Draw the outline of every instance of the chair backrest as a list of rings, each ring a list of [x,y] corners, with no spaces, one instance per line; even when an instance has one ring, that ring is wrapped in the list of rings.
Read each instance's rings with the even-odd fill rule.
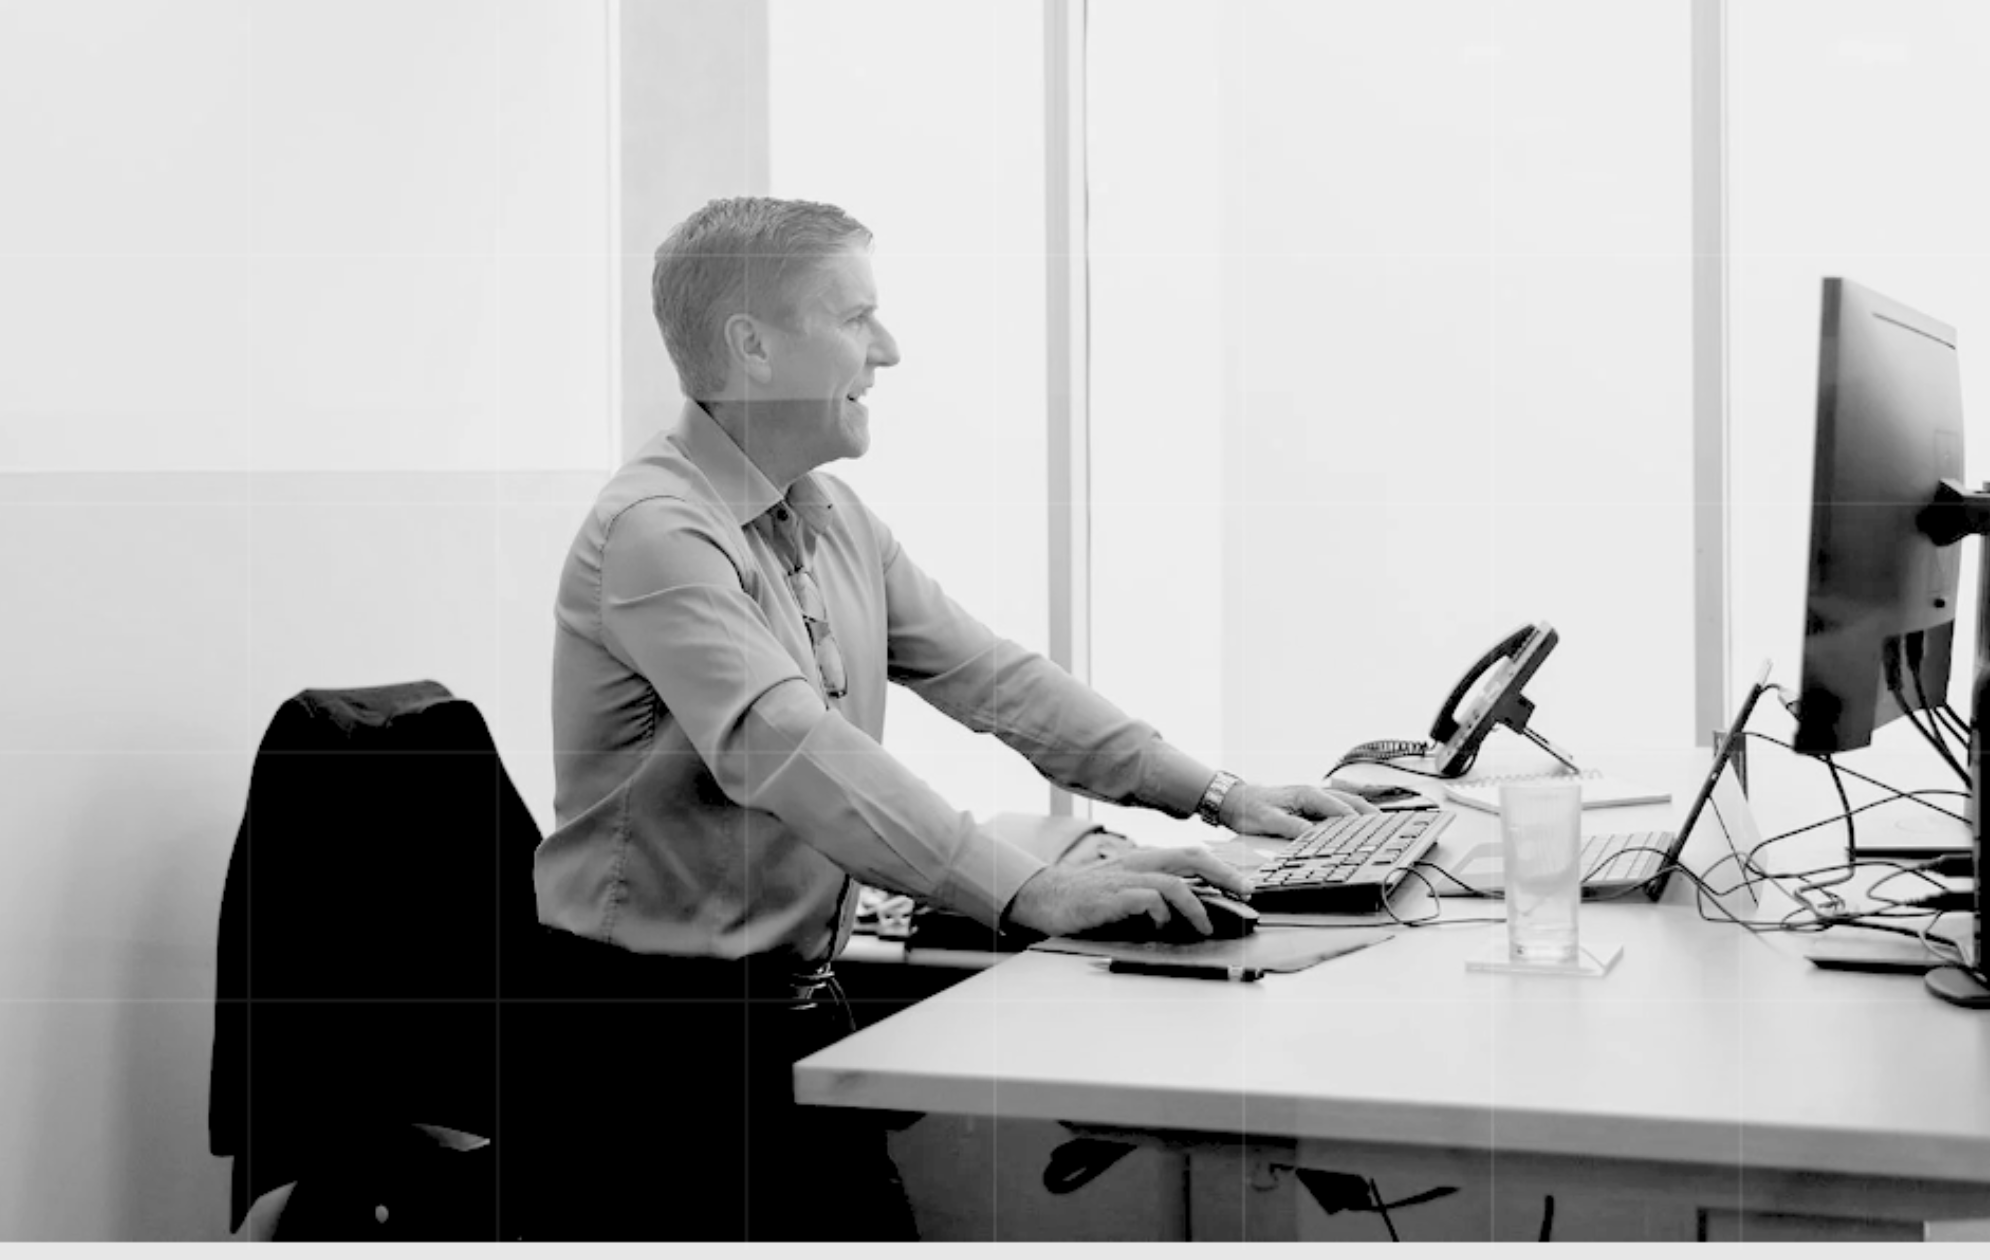
[[[540,833],[498,758],[489,730],[474,705],[434,682],[301,693],[279,708],[257,753],[245,815],[230,860],[220,913],[219,968],[209,1111],[210,1145],[215,1154],[237,1157],[232,1217],[237,1225],[252,1200],[335,1153],[407,1124],[430,1124],[486,1135],[495,1132],[498,1000],[538,930],[530,872]]]

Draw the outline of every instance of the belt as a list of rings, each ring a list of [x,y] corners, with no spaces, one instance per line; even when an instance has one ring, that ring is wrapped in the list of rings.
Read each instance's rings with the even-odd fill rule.
[[[813,969],[791,974],[788,978],[788,985],[792,999],[798,1009],[813,1006],[817,996],[826,989],[840,994],[832,966],[827,960]]]
[[[812,965],[761,957],[732,960],[659,956],[634,956],[640,960],[634,965],[645,977],[644,989],[677,997],[781,1003],[801,1010],[813,1005],[824,992],[837,992],[837,979],[828,961]]]
[[[670,998],[724,1001],[741,1000],[781,1004],[795,1010],[813,1009],[825,990],[841,1000],[840,987],[829,960],[813,963],[763,956],[734,959],[705,958],[636,953],[612,944],[554,930],[563,963],[558,991],[550,996],[577,998]]]

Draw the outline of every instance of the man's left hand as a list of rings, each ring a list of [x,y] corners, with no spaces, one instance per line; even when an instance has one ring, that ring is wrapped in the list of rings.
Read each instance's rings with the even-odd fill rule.
[[[1224,798],[1220,811],[1221,823],[1237,833],[1287,839],[1297,838],[1318,820],[1339,815],[1378,812],[1375,806],[1355,796],[1310,785],[1268,786],[1238,783]]]

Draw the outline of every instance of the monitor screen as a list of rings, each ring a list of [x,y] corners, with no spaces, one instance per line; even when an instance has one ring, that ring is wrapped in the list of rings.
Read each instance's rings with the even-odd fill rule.
[[[1937,547],[1917,526],[1917,514],[1932,501],[1942,480],[1962,477],[1963,432],[1955,332],[1946,325],[1845,279],[1826,278],[1823,295],[1809,565],[1796,748],[1812,754],[1848,751],[1869,745],[1874,730],[1911,708],[1939,707],[1947,698],[1957,598],[1959,546]]]

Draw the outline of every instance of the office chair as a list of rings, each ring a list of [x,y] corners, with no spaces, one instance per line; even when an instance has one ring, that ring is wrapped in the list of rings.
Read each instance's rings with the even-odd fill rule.
[[[278,1237],[486,1240],[502,1237],[496,1168],[505,1155],[499,1103],[499,1000],[511,985],[526,986],[537,933],[530,866],[540,833],[507,776],[479,711],[434,681],[371,688],[303,691],[280,706],[261,741],[222,896],[209,1117],[210,1149],[232,1159],[231,1230],[240,1228],[252,1202],[293,1182]]]

